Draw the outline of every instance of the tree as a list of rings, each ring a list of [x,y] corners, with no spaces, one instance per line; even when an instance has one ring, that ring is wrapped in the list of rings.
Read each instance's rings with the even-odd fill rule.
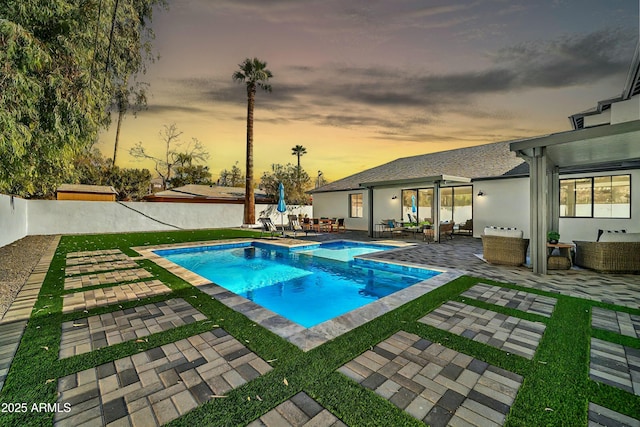
[[[108,124],[107,111],[114,94],[115,83],[129,74],[125,64],[140,57],[154,6],[164,4],[164,0],[89,0],[81,2],[66,0],[7,0],[0,3],[0,135],[0,190],[27,197],[44,197],[50,195],[60,183],[71,180],[74,174],[73,159],[92,146],[100,130]],[[103,9],[114,13],[101,13]]]
[[[297,157],[297,170],[299,171],[301,170],[300,157],[305,154],[307,153],[306,148],[301,145],[296,145],[296,146],[292,148],[292,155],[298,156]],[[301,191],[301,188],[300,177],[298,177],[298,191]]]
[[[189,184],[212,185],[211,174],[208,166],[198,165],[194,165],[192,155],[185,153],[178,153],[177,158],[177,163],[174,169],[174,176],[169,181],[170,187],[179,187]]]
[[[135,82],[130,87],[128,84],[129,78],[127,77],[122,84],[116,88],[115,97],[115,107],[118,113],[114,146],[113,160],[112,162],[115,167],[116,162],[121,126],[124,118],[128,111],[132,111],[135,117],[138,111],[147,108],[147,92],[148,84],[143,82]]]
[[[148,169],[122,169],[113,166],[111,160],[102,156],[99,150],[94,148],[84,152],[75,158],[74,165],[76,178],[71,182],[76,182],[81,184],[104,185],[113,186],[118,193],[117,200],[139,200],[150,192],[151,174]]]
[[[164,129],[159,132],[161,138],[164,144],[164,151],[161,157],[157,157],[147,152],[140,140],[135,146],[130,149],[130,155],[139,160],[147,159],[153,161],[155,165],[155,170],[163,181],[163,189],[167,189],[171,179],[174,167],[184,162],[186,157],[190,157],[190,162],[197,162],[204,161],[209,158],[209,154],[204,148],[201,142],[196,138],[192,138],[192,142],[190,143],[180,151],[176,150],[183,145],[179,140],[183,132],[179,132],[175,123],[170,125],[164,125]]]
[[[311,179],[306,172],[289,163],[286,165],[272,164],[270,172],[264,172],[261,178],[261,182],[260,187],[273,199],[278,200],[278,186],[281,181],[284,187],[286,200],[288,204],[309,204],[311,198],[304,192],[311,187]]]
[[[253,114],[257,87],[269,92],[273,89],[267,82],[273,77],[271,71],[266,68],[267,63],[261,61],[257,58],[247,58],[239,65],[240,70],[235,72],[232,76],[233,81],[246,83],[247,97],[246,166],[244,216],[243,220],[244,224],[255,224],[255,201],[253,183]]]
[[[300,163],[300,157],[305,154],[307,153],[306,148],[301,145],[296,145],[296,146],[292,148],[292,155],[298,156],[297,157],[297,166],[299,170],[301,166]]]
[[[218,186],[235,187],[240,187],[245,183],[245,178],[238,166],[238,162],[236,162],[232,167],[230,171],[225,169],[220,172],[220,176],[218,182]]]

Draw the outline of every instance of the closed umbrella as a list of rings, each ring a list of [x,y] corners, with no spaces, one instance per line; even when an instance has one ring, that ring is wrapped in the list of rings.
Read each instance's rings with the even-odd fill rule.
[[[414,215],[417,222],[417,216],[415,215],[417,211],[416,203],[416,199],[415,195],[412,195],[411,197],[411,201],[412,205],[411,208],[412,212]]]
[[[281,213],[281,220],[282,232],[284,236],[284,234],[283,215],[287,208],[286,209],[285,197],[284,186],[282,182],[281,183],[280,181],[278,190],[279,194],[279,199],[277,207],[277,211]]]

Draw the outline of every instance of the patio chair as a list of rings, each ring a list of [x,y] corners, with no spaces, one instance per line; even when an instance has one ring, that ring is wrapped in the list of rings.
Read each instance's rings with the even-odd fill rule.
[[[294,232],[294,237],[296,237],[296,233],[299,231],[304,231],[306,236],[310,230],[311,229],[306,229],[301,226],[299,222],[298,217],[294,215],[291,215],[289,219],[289,229]]]
[[[385,219],[387,220],[383,220],[383,224],[384,224],[382,232],[384,235],[384,232],[389,232],[391,237],[395,234],[399,235],[403,235],[401,234],[406,231],[404,227],[403,227],[394,219]]]
[[[455,223],[453,221],[451,222],[440,223],[440,238],[444,237],[445,238],[453,239],[453,228]],[[423,241],[430,242],[434,241],[434,236],[435,230],[432,225],[431,227],[427,227],[423,228]]]
[[[499,229],[487,227],[481,236],[483,245],[483,257],[488,263],[495,264],[515,266],[523,265],[526,261],[526,255],[529,244],[529,239],[522,238],[522,231],[513,229]]]
[[[342,227],[342,231],[344,232],[346,231],[345,222],[344,224],[345,219],[343,218],[337,218],[335,223],[334,224],[335,229],[339,232]]]
[[[459,226],[459,227],[458,231],[468,233],[472,235],[473,233],[473,220],[471,219],[467,219],[465,223]]]
[[[264,233],[270,233],[273,238],[275,234],[280,233],[280,232],[275,225],[271,219],[272,218],[258,218],[258,220],[262,223],[261,236],[259,237],[262,237]]]

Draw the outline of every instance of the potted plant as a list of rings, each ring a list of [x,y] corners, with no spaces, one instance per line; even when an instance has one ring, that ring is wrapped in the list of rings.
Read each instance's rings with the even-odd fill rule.
[[[549,243],[553,244],[557,244],[559,240],[560,236],[560,234],[556,231],[552,231],[554,230],[547,232],[547,239]]]

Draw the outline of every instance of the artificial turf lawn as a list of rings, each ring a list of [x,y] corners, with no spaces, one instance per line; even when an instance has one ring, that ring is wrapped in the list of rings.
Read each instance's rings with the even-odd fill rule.
[[[57,397],[57,378],[191,336],[220,326],[274,367],[272,371],[228,393],[226,398],[214,399],[169,424],[177,426],[212,425],[245,425],[303,390],[349,426],[369,425],[392,426],[422,424],[370,390],[364,388],[336,371],[339,367],[400,330],[404,330],[523,376],[524,380],[505,425],[522,426],[549,425],[587,425],[588,402],[592,401],[630,416],[640,415],[640,397],[588,379],[590,336],[640,349],[640,340],[592,329],[590,323],[592,305],[638,314],[640,310],[614,306],[471,277],[462,277],[306,353],[149,261],[136,261],[173,290],[170,294],[65,315],[61,315],[63,289],[66,254],[70,252],[117,248],[131,256],[137,255],[130,247],[171,243],[258,236],[251,232],[239,230],[207,230],[152,233],[138,233],[63,237],[54,257],[3,389],[0,393],[0,403],[33,402],[55,402]],[[130,341],[59,361],[58,354],[62,322],[164,300],[183,297],[209,319],[146,337],[142,342]],[[418,322],[421,317],[451,299],[521,318],[546,323],[546,331],[532,361]],[[461,293],[479,281],[557,298],[556,307],[551,319],[462,297]],[[52,425],[52,413],[28,413],[0,414],[0,426]]]

